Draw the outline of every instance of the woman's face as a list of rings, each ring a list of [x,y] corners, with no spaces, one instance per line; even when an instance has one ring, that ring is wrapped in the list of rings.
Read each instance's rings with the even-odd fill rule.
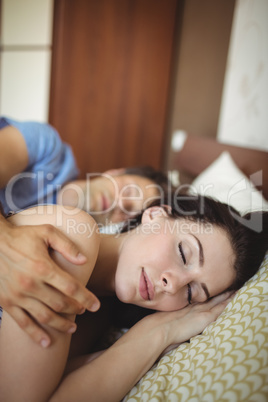
[[[141,225],[127,234],[121,246],[115,280],[115,291],[119,299],[123,302],[161,311],[171,311],[183,308],[190,303],[202,302],[226,290],[232,283],[235,277],[235,272],[233,266],[235,256],[225,231],[213,225],[206,225],[188,221],[184,219],[175,219],[168,217],[165,211],[160,206],[147,209],[143,215]]]

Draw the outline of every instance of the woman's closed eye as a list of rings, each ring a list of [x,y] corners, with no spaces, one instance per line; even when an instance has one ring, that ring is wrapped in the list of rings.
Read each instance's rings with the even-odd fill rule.
[[[187,284],[188,290],[188,303],[191,304],[192,300],[192,292],[191,285],[189,284]]]
[[[180,242],[178,246],[180,254],[182,260],[184,265],[186,265],[187,261],[186,260],[185,254],[182,247],[182,242]],[[190,284],[187,284],[187,299],[189,304],[191,304],[192,300],[192,289]]]
[[[186,259],[182,246],[182,242],[180,242],[178,246],[181,257],[182,260],[184,265],[186,265]]]

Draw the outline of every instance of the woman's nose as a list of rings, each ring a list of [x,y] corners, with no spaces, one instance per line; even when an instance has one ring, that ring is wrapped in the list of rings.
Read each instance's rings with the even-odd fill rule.
[[[162,274],[161,279],[162,287],[164,291],[171,293],[175,293],[180,289],[185,286],[193,280],[193,276],[192,273],[188,272],[179,272],[167,271]]]

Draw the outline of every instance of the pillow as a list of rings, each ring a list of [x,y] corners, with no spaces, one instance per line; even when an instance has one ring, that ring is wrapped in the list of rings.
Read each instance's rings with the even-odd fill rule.
[[[236,165],[228,152],[224,151],[217,159],[194,180],[191,186],[190,194],[194,194],[198,193],[207,195],[219,200],[232,206],[242,213],[248,212],[254,210],[259,210],[268,209],[268,202],[263,197],[260,191],[255,188],[253,184],[239,169]],[[257,172],[258,178],[261,184],[262,177],[260,172]]]
[[[268,266],[268,253],[260,269],[238,292],[218,319],[207,327],[202,334],[192,338],[189,343],[185,343],[161,358],[159,362],[149,371],[129,393],[125,398],[124,402],[143,401],[180,401],[195,402],[202,401],[213,402],[217,400],[224,401],[253,401],[264,402],[268,400]]]

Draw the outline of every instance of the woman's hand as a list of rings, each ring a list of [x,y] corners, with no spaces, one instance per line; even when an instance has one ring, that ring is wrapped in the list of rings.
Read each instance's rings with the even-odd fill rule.
[[[188,340],[192,337],[199,334],[211,323],[216,320],[223,311],[226,306],[231,300],[233,296],[233,292],[226,292],[211,299],[204,303],[197,303],[186,307],[180,310],[172,312],[159,312],[146,317],[141,321],[145,321],[143,325],[148,325],[148,331],[156,329],[162,331],[163,341],[163,347],[164,353],[174,348],[180,344]]]
[[[86,263],[86,258],[80,254],[78,248],[61,231],[50,225],[30,226],[14,226],[1,216],[0,221],[0,305],[8,312],[21,328],[25,330],[35,342],[42,342],[45,347],[51,341],[47,334],[38,324],[39,323],[47,325],[61,331],[74,332],[76,328],[75,324],[57,313],[79,314],[85,310],[96,311],[100,304],[96,296],[90,292],[77,280],[63,270],[59,268],[49,255],[49,248],[56,250],[66,259],[72,263],[80,265]]]

